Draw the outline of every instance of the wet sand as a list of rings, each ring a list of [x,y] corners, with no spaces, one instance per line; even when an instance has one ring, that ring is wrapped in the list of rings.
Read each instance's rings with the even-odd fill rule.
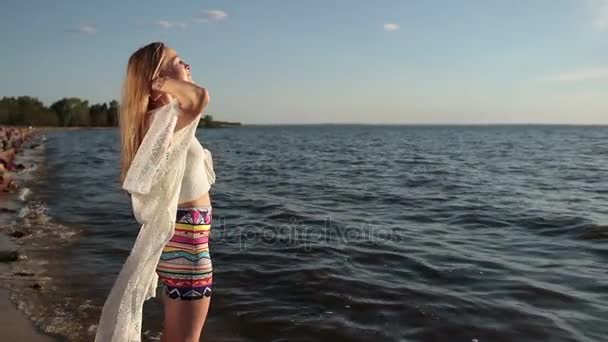
[[[4,341],[50,342],[59,341],[41,333],[40,333],[28,318],[17,308],[16,304],[11,301],[9,290],[0,285],[0,335]],[[0,284],[10,281],[25,281],[12,276],[9,263],[0,262],[0,276],[4,279],[0,280]],[[3,232],[0,235],[0,253],[15,251],[16,247]]]
[[[6,341],[49,342],[59,341],[47,336],[39,333],[30,321],[22,312],[18,310],[14,303],[9,299],[9,292],[7,289],[0,287],[0,335]],[[0,265],[0,274],[7,274],[6,265]]]

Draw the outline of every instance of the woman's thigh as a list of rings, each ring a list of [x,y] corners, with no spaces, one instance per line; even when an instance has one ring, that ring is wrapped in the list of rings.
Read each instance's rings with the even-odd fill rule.
[[[189,338],[198,339],[206,320],[210,304],[210,297],[205,297],[201,299],[193,300],[183,300],[171,298],[167,294],[163,294],[164,308],[164,319],[165,331],[169,333],[176,339],[185,340]]]

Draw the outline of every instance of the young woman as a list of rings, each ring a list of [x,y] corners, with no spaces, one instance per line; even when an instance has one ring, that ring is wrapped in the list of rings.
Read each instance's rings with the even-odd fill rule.
[[[212,210],[209,190],[215,179],[211,155],[194,136],[202,112],[210,100],[208,92],[193,82],[190,67],[173,49],[157,41],[141,48],[129,58],[119,117],[121,140],[121,180],[132,201],[135,218],[143,225],[132,250],[104,306],[95,341],[102,342],[117,341],[141,341],[141,309],[144,301],[155,296],[156,282],[159,278],[163,288],[164,321],[161,342],[182,342],[199,341],[210,303],[212,279],[212,266],[207,245],[211,226]]]

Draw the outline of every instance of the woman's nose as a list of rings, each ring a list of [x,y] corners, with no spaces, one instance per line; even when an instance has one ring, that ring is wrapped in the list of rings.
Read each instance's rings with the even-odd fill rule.
[[[190,68],[191,68],[189,64],[185,64],[185,68],[188,70],[190,70]]]

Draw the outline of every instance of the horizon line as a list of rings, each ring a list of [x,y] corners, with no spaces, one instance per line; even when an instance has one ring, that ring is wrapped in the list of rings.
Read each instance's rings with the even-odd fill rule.
[[[608,126],[608,122],[604,123],[528,123],[524,122],[508,123],[503,123],[499,122],[493,123],[448,123],[450,122],[442,123],[376,123],[354,122],[330,122],[308,123],[246,123],[241,121],[241,126],[291,126],[336,125],[356,125],[379,126]]]

